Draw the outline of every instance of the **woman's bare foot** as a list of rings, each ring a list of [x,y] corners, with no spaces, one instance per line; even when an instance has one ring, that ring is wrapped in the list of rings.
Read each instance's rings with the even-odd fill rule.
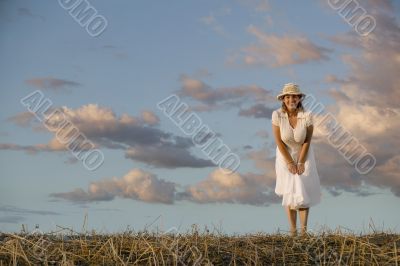
[[[301,233],[299,234],[303,237],[305,237],[309,234],[307,234],[307,230],[303,228],[302,230],[301,228]]]
[[[293,229],[293,227],[290,232],[291,237],[296,237],[297,235],[297,229]]]

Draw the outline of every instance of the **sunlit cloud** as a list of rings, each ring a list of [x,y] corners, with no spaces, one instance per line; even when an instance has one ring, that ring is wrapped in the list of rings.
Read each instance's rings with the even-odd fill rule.
[[[376,29],[366,37],[362,37],[353,32],[332,37],[331,40],[342,45],[359,49],[359,55],[353,55],[347,54],[342,57],[344,63],[350,70],[346,77],[340,78],[330,74],[326,81],[338,87],[329,90],[329,95],[336,101],[334,106],[327,107],[334,113],[341,126],[352,133],[355,138],[373,154],[376,159],[376,167],[366,175],[360,175],[333,149],[324,144],[322,140],[318,141],[318,133],[317,138],[318,159],[321,165],[319,169],[322,178],[321,183],[329,187],[352,188],[359,186],[364,182],[369,185],[390,189],[396,196],[400,196],[400,184],[398,176],[400,169],[398,150],[400,143],[398,136],[398,129],[400,125],[400,106],[397,101],[400,97],[400,49],[400,27],[395,17],[394,10],[390,1],[368,1],[363,3],[376,20]]]
[[[230,55],[227,61],[228,64],[242,64],[250,66],[281,67],[312,62],[317,62],[324,61],[329,59],[328,55],[332,50],[318,45],[314,43],[306,37],[302,36],[279,35],[266,33],[254,25],[250,25],[247,29],[249,33],[256,37],[258,43],[241,48],[240,52],[236,52]]]
[[[193,78],[187,75],[181,75],[180,79],[181,85],[181,89],[174,92],[181,97],[192,99],[200,103],[200,105],[192,106],[191,109],[199,112],[235,108],[239,108],[244,105],[250,103],[266,103],[268,104],[275,103],[275,98],[271,90],[265,89],[260,86],[254,85],[248,85],[229,87],[213,88],[200,79]]]
[[[272,108],[268,107],[263,104],[256,104],[247,109],[243,109],[238,112],[239,116],[251,117],[258,118],[265,118],[269,119],[272,115],[274,108]]]
[[[173,203],[174,199],[175,186],[173,182],[166,181],[158,178],[154,175],[141,169],[134,169],[120,178],[115,177],[111,179],[105,179],[100,181],[92,182],[87,191],[79,188],[70,192],[54,193],[50,195],[51,197],[63,199],[78,203],[82,203],[100,201],[109,201],[114,199],[115,197],[126,198],[143,201],[145,202],[169,204]]]
[[[56,91],[63,90],[69,88],[81,86],[81,84],[77,82],[68,80],[49,77],[43,77],[39,78],[34,78],[25,80],[26,84],[30,85],[36,88],[48,90],[52,90]]]
[[[149,110],[142,111],[139,116],[132,116],[127,114],[123,114],[119,116],[114,113],[111,108],[101,107],[94,104],[88,104],[76,109],[65,107],[58,108],[68,121],[89,139],[93,142],[96,148],[100,148],[119,149],[124,151],[126,158],[141,162],[158,167],[174,168],[181,167],[207,167],[216,165],[209,160],[198,158],[189,151],[194,145],[190,138],[178,136],[165,132],[158,128],[160,119],[155,113]],[[29,153],[35,153],[43,151],[66,151],[67,147],[62,142],[66,142],[71,137],[69,133],[72,127],[62,127],[59,131],[48,143],[28,145],[22,145],[10,143],[0,143],[0,149],[7,150],[18,150],[25,151]],[[21,113],[9,118],[9,121],[24,126],[30,125],[34,128],[40,126],[33,116],[28,113]],[[59,115],[50,118],[49,121],[54,124],[62,123],[63,116]],[[42,125],[42,129],[46,128]]]
[[[244,175],[237,173],[231,174],[227,174],[219,168],[210,174],[206,179],[196,184],[188,186],[185,191],[177,194],[178,199],[188,200],[199,203],[214,203],[218,202],[233,203],[256,205],[267,205],[277,202],[279,198],[275,195],[273,191],[268,188],[263,180],[263,176],[250,174]]]

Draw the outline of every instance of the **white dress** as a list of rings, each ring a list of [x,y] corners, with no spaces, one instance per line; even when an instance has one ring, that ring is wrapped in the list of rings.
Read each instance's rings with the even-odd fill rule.
[[[300,207],[310,207],[318,204],[321,200],[322,193],[321,195],[320,181],[316,166],[313,147],[311,142],[305,163],[305,169],[304,173],[300,175],[290,173],[287,167],[287,163],[277,146],[276,149],[276,161],[275,165],[276,175],[276,182],[275,193],[283,198],[282,201],[282,206],[290,206],[291,209],[297,209]],[[294,161],[297,163],[298,156],[306,137],[307,127],[313,124],[313,120],[312,113],[308,111],[299,111],[297,115],[297,123],[295,129],[293,129],[289,122],[288,115],[279,108],[272,113],[272,124],[280,127],[281,138]]]

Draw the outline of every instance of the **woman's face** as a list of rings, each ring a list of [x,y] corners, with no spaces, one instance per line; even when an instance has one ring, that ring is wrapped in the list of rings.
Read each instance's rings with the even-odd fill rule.
[[[300,101],[300,95],[285,95],[283,99],[283,103],[284,102],[286,106],[289,111],[293,111],[297,108],[298,104]]]

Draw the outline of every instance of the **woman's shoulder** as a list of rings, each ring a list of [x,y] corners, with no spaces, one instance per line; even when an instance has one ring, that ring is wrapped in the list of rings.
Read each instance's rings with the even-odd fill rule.
[[[272,115],[274,116],[275,115],[280,116],[284,115],[283,114],[282,108],[278,108],[278,109],[273,110]]]
[[[311,111],[309,110],[303,110],[300,117],[301,117],[305,120],[306,126],[309,126],[313,124],[313,115]]]
[[[282,112],[280,108],[278,109],[273,110],[272,115],[272,116],[271,120],[273,125],[279,126],[281,122],[280,123],[282,115],[281,112],[282,114]]]

